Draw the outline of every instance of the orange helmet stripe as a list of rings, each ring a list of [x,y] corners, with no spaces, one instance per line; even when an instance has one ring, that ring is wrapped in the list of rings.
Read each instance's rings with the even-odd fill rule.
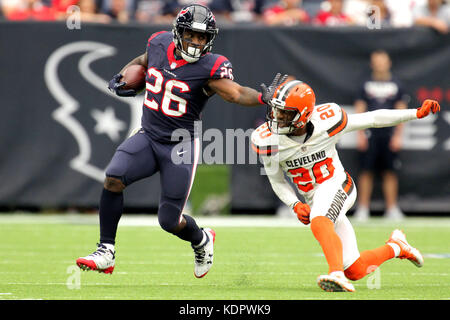
[[[302,83],[303,82],[298,80],[294,80],[292,81],[287,81],[281,84],[274,95],[275,98],[280,100],[284,101],[288,95],[291,89],[297,85]]]

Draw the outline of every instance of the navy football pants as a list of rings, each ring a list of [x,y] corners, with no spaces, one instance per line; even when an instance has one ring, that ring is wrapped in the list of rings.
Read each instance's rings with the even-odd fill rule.
[[[117,149],[106,170],[106,176],[118,178],[127,186],[137,181],[151,176],[160,171],[161,194],[158,213],[158,219],[161,226],[166,231],[171,232],[178,226],[182,218],[181,214],[186,203],[193,183],[198,162],[200,150],[199,139],[190,140],[177,143],[163,143],[155,141],[146,133],[143,130],[124,141]]]

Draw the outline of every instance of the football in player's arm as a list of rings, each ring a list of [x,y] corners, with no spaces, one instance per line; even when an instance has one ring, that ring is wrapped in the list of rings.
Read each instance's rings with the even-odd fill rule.
[[[423,118],[441,110],[438,102],[426,99],[418,109],[392,110],[383,109],[375,111],[349,115],[338,105],[334,103],[315,105],[315,94],[311,87],[296,79],[282,84],[275,90],[269,105],[266,122],[254,131],[251,138],[253,149],[260,155],[268,178],[276,195],[288,206],[292,209],[302,223],[309,225],[314,236],[318,241],[322,249],[329,267],[328,274],[317,277],[317,283],[322,289],[328,291],[355,291],[354,287],[349,280],[359,280],[385,261],[395,257],[409,260],[418,267],[423,266],[423,257],[417,249],[409,245],[403,232],[395,229],[384,246],[359,253],[353,228],[345,213],[352,207],[356,199],[356,187],[351,177],[345,170],[340,160],[335,146],[341,136],[349,132],[374,127],[394,126],[407,121]],[[285,178],[286,174],[306,202],[300,201],[292,187]]]

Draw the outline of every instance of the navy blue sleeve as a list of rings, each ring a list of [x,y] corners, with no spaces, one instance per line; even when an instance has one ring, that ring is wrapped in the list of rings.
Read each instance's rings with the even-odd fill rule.
[[[210,73],[210,78],[213,79],[219,79],[224,78],[232,80],[234,79],[232,65],[230,61],[225,57],[221,55],[213,55],[213,62],[212,67]]]

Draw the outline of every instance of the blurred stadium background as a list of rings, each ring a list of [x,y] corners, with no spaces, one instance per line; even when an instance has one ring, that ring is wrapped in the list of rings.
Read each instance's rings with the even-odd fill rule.
[[[0,119],[0,177],[0,209],[6,233],[16,230],[14,217],[24,212],[36,216],[50,213],[68,217],[69,222],[96,224],[97,205],[102,187],[103,172],[116,148],[138,124],[143,96],[125,99],[111,95],[107,88],[108,81],[125,63],[144,52],[147,40],[153,32],[172,29],[170,23],[180,6],[191,1],[135,0],[72,1],[28,0],[0,0],[2,13],[0,21],[0,93],[2,112]],[[273,17],[288,10],[281,2],[266,0],[207,0],[199,2],[209,5],[216,14],[220,30],[213,51],[225,55],[233,64],[235,80],[241,84],[258,89],[261,82],[269,82],[277,72],[288,73],[310,84],[315,90],[319,103],[332,101],[342,105],[350,114],[362,78],[369,73],[369,55],[373,50],[384,49],[390,54],[393,64],[392,71],[402,82],[409,97],[409,108],[417,108],[425,98],[437,99],[443,108],[439,115],[408,123],[405,128],[400,170],[399,205],[408,217],[443,217],[446,222],[450,214],[450,37],[448,30],[450,23],[449,3],[439,0],[344,0],[341,14],[328,14],[337,1],[303,0],[290,5],[302,12],[293,20],[283,19],[277,22]],[[204,110],[202,129],[210,135],[203,135],[203,150],[211,151],[215,138],[222,137],[224,143],[215,150],[216,161],[209,163],[206,159],[199,165],[188,208],[193,216],[237,217],[251,215],[275,217],[283,207],[276,198],[265,176],[260,175],[260,165],[248,161],[252,156],[247,140],[239,141],[234,135],[240,128],[244,131],[257,127],[264,119],[266,108],[249,109],[226,103],[214,96]],[[156,215],[159,197],[159,175],[133,185],[125,190],[125,214]],[[355,179],[359,173],[355,135],[349,134],[338,146],[342,163]],[[377,180],[371,206],[373,216],[380,216],[384,209],[380,185]],[[439,16],[426,9],[434,3],[439,5]],[[447,233],[443,232],[444,248],[439,249],[448,255]],[[25,218],[24,230],[40,240],[25,224],[34,222]],[[91,246],[96,236],[96,227],[91,229]],[[413,225],[416,231],[425,219]],[[75,259],[81,249],[71,253]]]
[[[4,182],[0,187],[0,206],[3,211],[68,211],[95,212],[103,178],[103,171],[117,146],[138,123],[143,95],[133,99],[119,99],[107,92],[107,81],[128,61],[144,51],[147,39],[153,32],[172,29],[169,23],[184,1],[128,1],[123,10],[127,12],[128,20],[122,20],[111,15],[107,23],[95,15],[89,21],[83,14],[83,6],[76,1],[42,2],[39,7],[34,0],[32,6],[19,6],[22,0],[2,0],[3,18],[0,24],[0,54],[2,111],[0,172]],[[449,5],[441,1],[343,1],[340,14],[329,14],[335,19],[327,20],[325,15],[336,2],[306,0],[289,4],[306,13],[309,19],[274,23],[268,18],[288,9],[282,9],[278,1],[205,1],[215,10],[221,28],[213,51],[223,54],[233,63],[235,79],[241,84],[259,88],[259,83],[270,81],[276,72],[288,73],[310,84],[315,90],[319,103],[332,101],[342,105],[351,113],[361,80],[369,71],[369,55],[373,50],[384,49],[391,55],[394,75],[401,80],[410,99],[409,108],[415,108],[426,98],[438,99],[442,106],[442,113],[425,121],[408,123],[405,130],[400,175],[400,206],[407,215],[449,215],[450,209],[449,122],[450,84],[450,37],[445,29],[419,24],[421,15],[433,3],[440,3],[440,16],[433,18],[448,25]],[[246,109],[226,103],[214,96],[204,111],[202,129],[210,134],[203,136],[203,149],[210,152],[217,134],[222,134],[223,150],[217,148],[213,164],[205,158],[199,168],[190,200],[191,212],[198,215],[230,214],[275,214],[280,207],[266,178],[259,174],[259,164],[249,163],[251,156],[247,141],[238,141],[232,130],[256,128],[264,118],[265,108]],[[141,213],[155,213],[158,205],[160,178],[156,177],[133,185],[126,192],[126,212]],[[339,144],[341,161],[355,179],[359,172],[354,135],[348,135]],[[372,205],[374,216],[384,211],[379,181],[376,182]],[[108,5],[115,5],[106,0],[97,4],[96,14],[106,14]],[[155,16],[146,20],[141,17],[143,8]],[[227,145],[236,152],[224,151]],[[78,5],[79,12],[69,5]]]

